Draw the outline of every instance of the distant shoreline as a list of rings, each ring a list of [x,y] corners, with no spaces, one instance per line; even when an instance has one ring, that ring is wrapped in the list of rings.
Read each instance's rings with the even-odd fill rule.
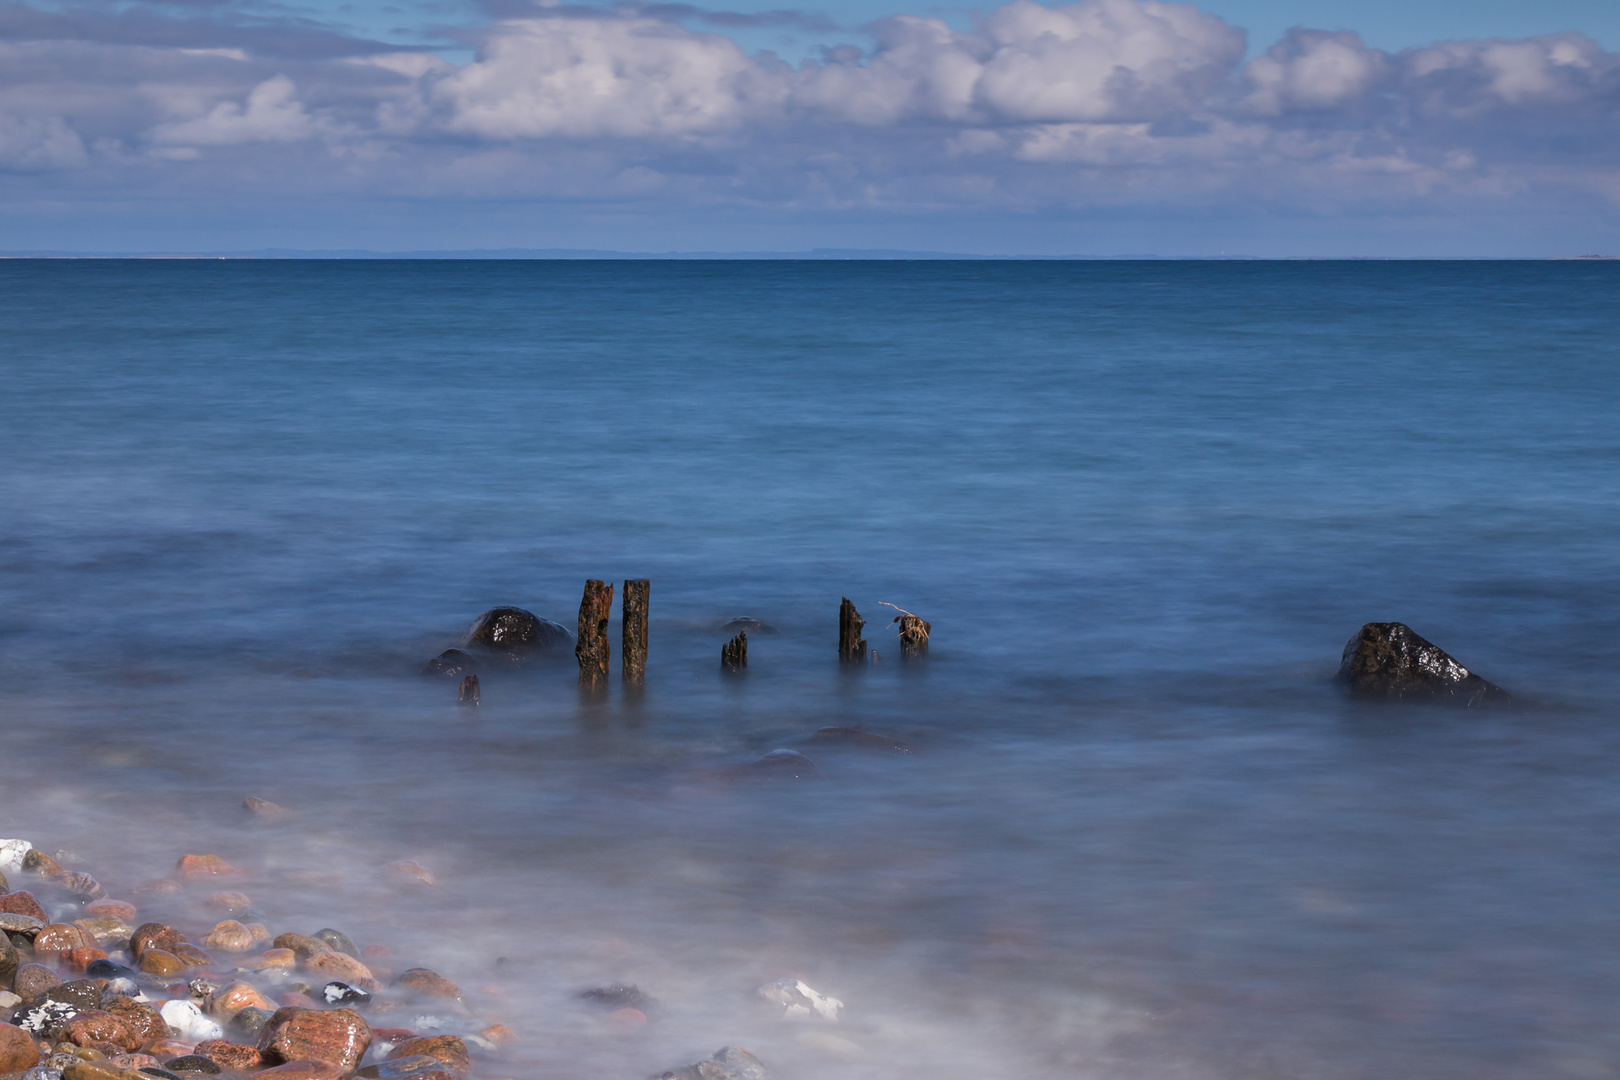
[[[1620,261],[1620,256],[1591,254],[1571,256],[1360,256],[1348,255],[1298,256],[1116,254],[1112,255],[1004,255],[883,249],[818,249],[788,252],[627,252],[593,249],[483,249],[382,252],[357,249],[309,250],[287,249],[263,249],[231,252],[75,252],[46,250],[0,252],[0,260],[51,260],[382,261],[947,261],[1048,262],[1071,261],[1241,261],[1245,262],[1438,261]]]

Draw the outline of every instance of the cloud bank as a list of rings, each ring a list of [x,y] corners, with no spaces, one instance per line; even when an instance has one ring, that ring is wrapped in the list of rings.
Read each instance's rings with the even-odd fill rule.
[[[51,191],[60,199],[327,197],[536,200],[600,206],[744,208],[752,212],[1030,213],[1122,207],[1137,212],[1243,208],[1305,214],[1549,204],[1576,198],[1612,217],[1620,206],[1620,56],[1575,33],[1516,40],[1451,41],[1391,54],[1366,47],[1355,34],[1297,29],[1247,62],[1244,32],[1189,4],[1110,0],[1044,6],[1017,0],[984,13],[967,31],[921,15],[888,18],[867,28],[868,46],[842,45],[796,67],[704,28],[727,20],[686,6],[524,9],[480,29],[473,61],[461,64],[297,25],[262,25],[128,8],[99,17],[0,4],[0,183],[13,199]]]

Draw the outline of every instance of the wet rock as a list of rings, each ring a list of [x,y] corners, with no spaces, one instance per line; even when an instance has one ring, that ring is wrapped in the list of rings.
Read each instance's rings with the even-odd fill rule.
[[[733,635],[744,633],[757,635],[766,634],[780,634],[779,630],[775,627],[749,616],[739,616],[730,620],[720,627],[720,632]]]
[[[249,796],[244,799],[243,804],[244,808],[257,818],[266,821],[282,821],[292,816],[292,811],[271,801]]]
[[[214,926],[204,938],[203,944],[208,948],[227,953],[239,953],[251,951],[256,945],[253,934],[245,925],[233,920],[226,920]]]
[[[271,1019],[274,1010],[262,1007],[248,1007],[237,1012],[230,1020],[229,1027],[239,1034],[256,1042],[258,1036],[267,1022]]]
[[[354,1069],[372,1041],[371,1028],[355,1010],[345,1008],[326,1011],[314,1011],[297,1008],[282,1008],[275,1013],[260,1033],[258,1047],[269,1061],[282,1062],[313,1060],[330,1062],[346,1070]]]
[[[51,988],[60,984],[63,980],[49,967],[38,964],[28,963],[18,966],[14,977],[13,988],[17,994],[26,1000],[43,995]]]
[[[185,1000],[171,1000],[163,1003],[159,1009],[162,1018],[180,1039],[192,1043],[222,1038],[223,1032],[219,1024],[205,1016],[195,1003]]]
[[[45,911],[30,891],[22,890],[0,896],[0,913],[8,913],[29,916],[40,920],[42,924],[49,924],[50,920]]]
[[[70,1003],[46,999],[34,1005],[26,1001],[13,1018],[13,1023],[31,1035],[47,1037],[55,1032],[75,1014],[80,1010]]]
[[[21,1074],[19,1080],[62,1080],[62,1071],[50,1069],[43,1064],[27,1070]]]
[[[280,935],[274,939],[273,945],[279,949],[291,949],[298,960],[307,960],[313,956],[333,951],[326,943],[318,939],[304,935],[288,932]]]
[[[35,956],[43,960],[48,959],[64,958],[76,948],[95,948],[94,939],[80,927],[70,924],[56,923],[47,926],[36,934],[33,944]]]
[[[817,777],[819,773],[811,759],[800,753],[787,749],[776,749],[736,771],[737,775],[748,778],[769,779],[805,779]]]
[[[68,965],[74,972],[83,972],[90,964],[107,958],[107,953],[99,948],[80,948],[72,951],[68,957]]]
[[[85,974],[91,978],[107,979],[132,978],[137,974],[132,970],[109,959],[99,959],[87,967]]]
[[[138,1046],[145,1046],[170,1036],[171,1028],[158,1011],[150,1005],[124,996],[104,997],[103,1008],[120,1019],[128,1029],[139,1038]]]
[[[852,727],[827,727],[818,730],[810,738],[810,743],[826,746],[836,746],[904,754],[912,754],[913,748],[905,743],[890,737]]]
[[[326,944],[335,951],[344,954],[357,960],[361,959],[361,951],[353,939],[340,931],[330,928],[324,928],[317,931],[313,936]]]
[[[157,1059],[148,1054],[140,1053],[132,1053],[117,1056],[112,1059],[112,1065],[122,1070],[138,1070],[151,1066],[159,1066]]]
[[[181,1080],[179,1075],[157,1066],[146,1066],[139,1069],[139,1072],[162,1080]]]
[[[394,985],[402,988],[416,996],[429,998],[461,1000],[463,996],[461,989],[454,983],[432,971],[424,968],[412,968],[400,974],[394,981]]]
[[[252,910],[252,901],[246,894],[236,891],[224,891],[210,895],[205,904],[210,908],[220,910],[229,915],[238,917],[238,921],[249,921],[239,918],[243,914]]]
[[[186,854],[182,856],[176,864],[176,873],[183,880],[197,880],[240,875],[243,871],[232,866],[219,856]]]
[[[409,1039],[397,1045],[387,1056],[387,1060],[398,1060],[415,1056],[428,1056],[437,1060],[451,1071],[462,1075],[470,1070],[471,1064],[465,1042],[455,1035],[438,1035]]]
[[[24,857],[34,846],[28,841],[20,839],[0,839],[0,873],[8,874],[17,874],[22,870]]]
[[[105,1010],[91,1009],[78,1012],[62,1028],[56,1037],[80,1046],[88,1046],[108,1042],[113,1043],[124,1051],[134,1051],[141,1046],[142,1040],[126,1026],[119,1016]]]
[[[38,849],[33,849],[26,852],[22,861],[22,870],[47,878],[54,878],[66,872],[64,868],[54,859]]]
[[[66,871],[52,879],[53,886],[73,899],[85,903],[103,899],[107,896],[104,888],[90,875],[80,872]]]
[[[9,1018],[9,1012],[22,1003],[22,997],[9,990],[0,990],[0,1013],[6,1014],[5,1018]]]
[[[8,913],[0,913],[0,933],[7,935],[15,933],[24,934],[31,937],[49,924],[41,919],[33,916]]]
[[[108,916],[97,916],[77,920],[73,923],[88,933],[97,947],[108,948],[121,947],[131,939],[133,929],[128,923],[119,918]]]
[[[84,910],[87,917],[96,918],[114,918],[132,926],[137,915],[137,908],[129,902],[113,899],[101,899],[86,905]]]
[[[398,860],[384,865],[383,869],[389,873],[395,880],[416,882],[431,886],[437,885],[436,877],[428,870],[419,863],[413,860]]]
[[[137,895],[146,896],[167,896],[181,892],[182,888],[178,883],[163,879],[157,879],[135,886],[132,892]]]
[[[68,1004],[79,1010],[100,1009],[102,1001],[102,994],[100,988],[93,979],[76,979],[56,984],[47,990],[44,995],[46,1000]]]
[[[171,952],[157,948],[148,948],[142,954],[140,960],[140,972],[164,979],[174,978],[183,974],[186,969],[186,964]]]
[[[518,1040],[516,1034],[502,1024],[492,1024],[478,1032],[478,1037],[495,1047],[505,1046]],[[652,999],[647,999],[647,1005],[653,1004]]]
[[[0,934],[0,988],[11,987],[16,973],[22,965],[22,959],[17,949],[8,937]]]
[[[40,1060],[39,1047],[24,1029],[7,1024],[0,1024],[0,1075],[19,1073],[37,1066]]]
[[[843,1002],[820,994],[801,980],[790,978],[785,978],[758,987],[757,996],[762,1000],[781,1007],[785,1017],[808,1017],[813,1015],[836,1021]]]
[[[472,656],[461,650],[452,648],[425,662],[421,670],[422,675],[460,679],[472,674],[476,674],[479,670],[477,662]]]
[[[200,1054],[194,1053],[177,1057],[165,1062],[165,1066],[169,1071],[183,1075],[189,1073],[211,1075],[222,1072],[220,1065],[210,1058]]]
[[[163,923],[149,922],[138,927],[130,937],[130,951],[138,960],[150,947],[169,951],[187,939],[176,929]]]
[[[661,1074],[660,1080],[767,1080],[768,1071],[759,1059],[742,1048],[724,1047],[708,1059]]]
[[[296,966],[296,953],[290,948],[273,948],[255,957],[238,961],[238,970],[288,970]]]
[[[433,1074],[447,1073],[445,1065],[435,1057],[428,1055],[413,1055],[374,1063],[358,1070],[355,1075],[362,1080],[432,1080]]]
[[[1434,701],[1472,707],[1509,700],[1509,693],[1466,669],[1446,653],[1400,623],[1368,623],[1349,641],[1343,652],[1338,677],[1354,696],[1370,699],[1409,701]]]
[[[271,1011],[270,1003],[257,988],[246,982],[239,981],[217,990],[208,995],[206,1003],[207,1012],[219,1019],[230,1020],[243,1010],[250,1008],[265,1011]]]
[[[509,654],[571,645],[575,637],[565,626],[537,616],[523,609],[515,607],[498,607],[481,614],[466,635],[464,644]]]
[[[628,986],[612,984],[608,986],[586,990],[577,995],[583,1000],[609,1008],[631,1008],[646,1009],[654,1002],[634,985]]]
[[[345,1075],[346,1070],[339,1066],[329,1062],[313,1060],[304,1060],[285,1063],[254,1073],[255,1080],[332,1080],[338,1080]]]
[[[222,1071],[245,1072],[259,1068],[263,1064],[262,1055],[255,1047],[235,1044],[222,1040],[206,1040],[198,1044],[195,1049],[195,1054],[213,1061]]]
[[[340,981],[331,981],[322,988],[321,997],[328,1005],[366,1005],[372,1000],[372,995],[359,987]]]
[[[304,962],[305,970],[327,977],[352,983],[371,994],[382,987],[367,967],[355,958],[335,951],[328,951],[308,957]]]
[[[614,1030],[625,1031],[636,1030],[645,1026],[649,1021],[646,1013],[638,1009],[627,1007],[612,1011],[608,1017],[608,1023]]]
[[[280,1008],[295,1008],[307,1010],[317,1010],[323,1006],[306,993],[301,991],[294,991],[280,995],[276,1002]]]

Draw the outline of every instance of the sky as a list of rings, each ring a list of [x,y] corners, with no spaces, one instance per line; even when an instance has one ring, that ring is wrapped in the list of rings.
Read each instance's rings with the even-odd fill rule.
[[[0,0],[0,252],[212,252],[275,249],[406,251],[526,248],[664,252],[889,249],[1016,255],[1545,257],[1620,252],[1620,4],[1612,0],[1213,0],[1201,5],[1138,0],[958,7],[838,0],[792,9],[775,0],[736,0],[721,8],[682,3],[489,0]]]

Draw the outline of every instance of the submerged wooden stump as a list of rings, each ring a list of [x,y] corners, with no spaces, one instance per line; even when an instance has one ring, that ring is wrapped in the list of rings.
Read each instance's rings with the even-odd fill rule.
[[[575,651],[580,670],[580,684],[582,688],[593,690],[604,688],[609,674],[610,646],[607,633],[614,589],[610,583],[592,579],[585,583],[578,619],[578,634]]]
[[[621,675],[625,684],[638,685],[643,684],[648,645],[647,626],[651,582],[647,579],[627,579],[623,584],[623,594],[621,602],[622,636]]]
[[[723,645],[721,659],[722,669],[731,672],[739,672],[747,667],[747,637],[746,632],[742,632]]]
[[[463,706],[471,706],[475,707],[481,705],[480,694],[480,681],[478,675],[468,675],[462,680],[459,690],[458,703]]]
[[[861,636],[865,623],[850,600],[846,596],[842,601],[840,612],[839,653],[841,663],[845,665],[859,665],[866,663],[867,643]]]
[[[900,624],[899,635],[902,661],[927,659],[931,624],[906,611],[895,619]]]

